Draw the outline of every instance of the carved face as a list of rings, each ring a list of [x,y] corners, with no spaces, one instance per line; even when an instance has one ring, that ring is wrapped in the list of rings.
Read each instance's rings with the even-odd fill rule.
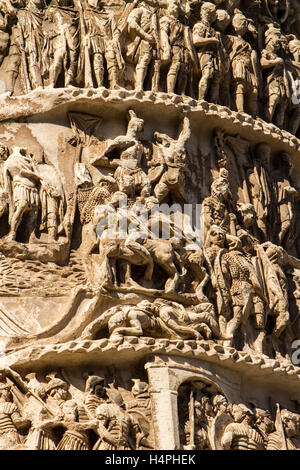
[[[170,15],[176,18],[178,18],[179,14],[179,7],[176,1],[172,0],[168,2],[168,11]]]
[[[205,2],[202,6],[200,12],[201,19],[208,21],[210,23],[212,23],[216,21],[217,17],[216,11],[216,7],[213,3],[207,2]]]
[[[261,143],[263,144],[259,144],[256,149],[256,156],[261,162],[263,164],[267,167],[269,166],[271,155],[271,149],[267,144]]]
[[[282,420],[287,437],[293,437],[297,435],[298,430],[298,426],[297,417],[292,413],[287,413],[289,412],[285,413],[282,413]]]
[[[227,199],[230,193],[230,189],[229,184],[227,180],[223,178],[218,178],[213,182],[211,187],[212,193],[213,193],[219,196],[223,197],[223,199]]]
[[[222,247],[224,247],[226,234],[225,233],[222,229],[217,226],[213,225],[210,230],[209,234],[209,238],[211,245]]]
[[[236,33],[241,36],[242,36],[247,32],[248,28],[248,23],[246,17],[242,16],[244,15],[236,14],[233,19],[232,24]]]
[[[217,10],[217,18],[216,23],[217,29],[223,32],[226,30],[229,25],[231,21],[231,20],[230,16],[226,10]]]
[[[245,227],[248,228],[252,226],[253,226],[256,216],[254,208],[252,204],[240,204],[238,207],[238,213],[239,213]]]
[[[257,408],[255,414],[256,418],[255,423],[256,425],[263,433],[268,434],[272,433],[275,429],[274,423],[272,419],[271,415],[268,411],[261,409]]]
[[[50,396],[55,399],[58,400],[66,400],[67,398],[67,391],[65,388],[61,387],[59,387],[52,389],[50,392]]]
[[[238,423],[243,421],[243,420],[247,415],[246,408],[242,407],[244,406],[237,405],[233,405],[232,410],[232,414],[235,421],[238,422]]]
[[[0,391],[0,395],[1,401],[6,402],[10,402],[10,398],[11,398],[9,389],[7,388],[5,388]]]

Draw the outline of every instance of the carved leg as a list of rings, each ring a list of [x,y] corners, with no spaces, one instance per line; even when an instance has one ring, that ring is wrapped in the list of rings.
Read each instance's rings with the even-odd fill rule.
[[[281,102],[277,107],[277,110],[275,118],[275,123],[278,127],[282,128],[284,127],[285,115],[287,107],[287,103],[284,101],[285,102]]]
[[[28,62],[29,67],[29,71],[31,78],[32,88],[35,89],[39,88],[43,88],[43,82],[40,69],[38,65],[36,64],[34,59],[32,59],[29,55]]]
[[[251,90],[249,93],[248,100],[248,110],[250,115],[255,118],[258,114],[258,96],[256,91],[255,90]]]
[[[7,238],[10,240],[15,240],[16,238],[16,233],[19,226],[22,220],[24,214],[27,209],[27,201],[23,201],[17,206],[11,221],[10,227],[10,231]]]
[[[210,101],[213,103],[217,104],[219,103],[220,89],[220,79],[221,78],[217,77],[213,80],[211,87],[211,92]]]
[[[199,82],[199,87],[198,98],[199,100],[203,100],[207,98],[206,97],[209,87],[209,83],[211,78],[211,73],[209,68],[207,67],[203,69],[203,70],[201,78]]]
[[[245,102],[244,104],[245,98],[245,89],[243,84],[241,83],[237,83],[236,86],[234,94],[236,108],[238,112],[245,112]]]
[[[179,61],[178,61],[174,56],[168,72],[167,79],[167,92],[170,93],[175,93],[175,89],[178,75],[181,65]]]
[[[35,241],[36,239],[35,233],[37,222],[38,213],[38,209],[39,208],[35,207],[31,209],[28,215],[27,226],[28,227],[29,243],[31,243]]]
[[[49,87],[54,88],[57,82],[59,76],[63,69],[64,56],[65,52],[64,50],[56,50],[54,54],[54,59],[52,65],[51,64],[49,75],[50,75],[49,82]]]
[[[100,53],[95,53],[93,57],[93,63],[94,73],[96,81],[97,87],[99,88],[103,86],[104,72],[104,64],[103,55]]]
[[[136,72],[136,84],[135,86],[136,90],[143,90],[144,81],[146,77],[147,72],[147,68],[141,67],[137,67]]]
[[[279,101],[279,96],[275,94],[271,94],[269,98],[268,110],[267,112],[266,119],[268,122],[272,122],[276,107]]]
[[[7,73],[7,84],[8,82],[7,91],[9,95],[12,95],[13,93],[15,88],[15,84],[18,76],[18,73],[13,71]]]

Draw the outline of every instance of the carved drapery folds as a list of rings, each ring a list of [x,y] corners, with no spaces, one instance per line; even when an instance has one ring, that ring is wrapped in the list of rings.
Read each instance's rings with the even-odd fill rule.
[[[0,403],[0,449],[73,450],[135,450],[168,449],[197,450],[264,450],[299,449],[299,369],[294,351],[300,332],[300,257],[299,108],[295,90],[300,68],[300,11],[297,1],[256,0],[168,1],[28,0],[4,0],[0,7],[0,212],[0,346],[1,350]]]

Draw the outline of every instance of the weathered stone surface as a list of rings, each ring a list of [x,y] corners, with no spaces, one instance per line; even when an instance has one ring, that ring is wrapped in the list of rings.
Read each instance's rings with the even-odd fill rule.
[[[224,450],[300,450],[300,373],[297,343],[300,333],[300,114],[299,110],[300,58],[300,9],[297,0],[284,2],[236,0],[189,1],[5,0],[0,5],[0,340],[0,449],[69,450],[143,450],[147,449]]]

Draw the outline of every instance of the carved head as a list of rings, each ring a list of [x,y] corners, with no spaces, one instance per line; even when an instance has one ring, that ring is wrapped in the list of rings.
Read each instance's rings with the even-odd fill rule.
[[[180,9],[179,4],[177,0],[169,0],[168,3],[168,13],[172,16],[176,18],[178,18],[180,13]]]
[[[217,17],[216,11],[217,11],[216,7],[217,6],[210,2],[204,2],[201,7],[200,10],[200,16],[202,20],[205,20],[209,22],[210,23],[212,23],[216,21]]]
[[[212,225],[207,234],[207,243],[206,241],[207,246],[219,246],[217,247],[223,248],[225,244],[226,237],[226,233],[223,229],[216,225]]]
[[[284,152],[281,154],[280,165],[281,167],[285,176],[291,176],[292,172],[293,172],[294,166],[291,159],[290,155],[286,152]]]
[[[129,109],[128,114],[128,127],[127,134],[133,135],[137,139],[141,137],[143,133],[144,129],[144,120],[137,117],[134,111]]]
[[[215,179],[212,184],[211,187],[211,191],[212,195],[225,200],[230,196],[230,187],[227,178],[222,177],[218,177],[220,178]]]
[[[274,244],[270,242],[266,242],[262,244],[262,245],[266,252],[266,254],[271,262],[275,264],[280,264],[278,265],[283,266],[285,262],[285,250],[281,247]]]
[[[261,408],[256,408],[255,411],[255,423],[258,428],[265,434],[269,434],[275,431],[275,426],[272,417],[271,413],[267,410],[259,409]]]
[[[148,384],[145,382],[143,382],[139,379],[132,379],[132,381],[134,384],[132,388],[132,392],[134,396],[138,396],[139,394],[146,393],[148,390]]]
[[[55,378],[55,373],[51,373],[46,376],[46,381],[48,382],[46,386],[46,391],[49,396],[57,400],[66,400],[67,398],[68,391],[68,387],[67,383],[63,380],[56,377]]]
[[[218,394],[213,397],[213,405],[215,413],[224,413],[228,411],[228,404],[227,400],[223,395],[219,394]]]
[[[267,167],[269,166],[271,157],[271,147],[267,144],[263,142],[261,143],[259,143],[255,148],[255,158],[261,162],[261,163]]]
[[[299,419],[298,415],[287,410],[282,410],[281,412],[281,416],[284,428],[286,435],[290,438],[295,436],[300,433],[299,432]]]
[[[0,144],[0,160],[5,161],[6,161],[9,155],[9,150],[7,146],[3,144]]]
[[[248,28],[248,23],[247,19],[241,12],[235,14],[232,21],[232,25],[236,34],[242,36],[247,32]]]
[[[235,421],[235,422],[240,423],[246,418],[247,418],[251,421],[253,420],[254,416],[254,415],[251,409],[245,405],[243,404],[234,404],[232,407],[232,414]]]
[[[78,409],[75,401],[73,400],[69,400],[64,404],[63,408],[64,416],[65,421],[73,423],[76,422],[78,422],[79,416]]]
[[[226,10],[217,10],[216,14],[217,16],[216,25],[217,29],[223,32],[225,31],[230,24],[231,22],[231,18],[229,14]]]
[[[85,392],[87,393],[91,393],[99,397],[104,395],[102,390],[103,388],[105,393],[104,384],[104,378],[99,376],[91,375],[92,376],[87,375],[83,377],[86,378]]]
[[[3,385],[0,385],[0,400],[3,402],[9,402],[12,400],[12,396],[10,386],[5,384],[1,384]]]
[[[247,228],[252,227],[256,219],[256,213],[253,205],[248,203],[238,203],[237,206],[237,210],[238,216],[240,220],[244,225]]]

